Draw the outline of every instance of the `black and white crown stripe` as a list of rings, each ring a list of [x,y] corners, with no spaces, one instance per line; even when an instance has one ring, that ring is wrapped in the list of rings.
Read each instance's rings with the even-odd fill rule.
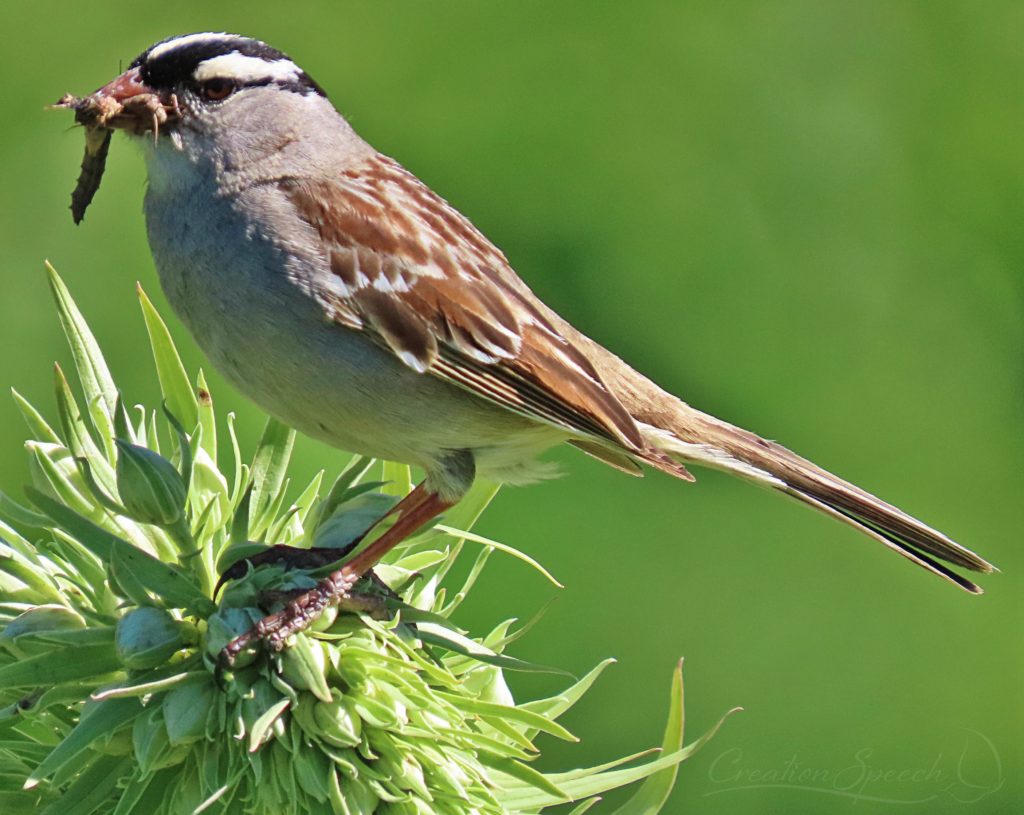
[[[314,80],[282,52],[258,40],[228,33],[205,32],[170,38],[154,45],[141,54],[132,62],[131,67],[139,68],[143,81],[149,86],[160,89],[170,89],[179,85],[206,81],[216,78],[232,79],[240,86],[276,85],[303,93],[315,93],[325,97],[324,92]]]

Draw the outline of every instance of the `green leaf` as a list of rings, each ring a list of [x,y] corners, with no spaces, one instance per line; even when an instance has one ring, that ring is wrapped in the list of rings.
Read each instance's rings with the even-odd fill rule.
[[[131,772],[132,758],[125,756],[100,756],[89,765],[62,794],[60,798],[41,811],[40,815],[90,815],[108,802],[117,788],[120,780]]]
[[[181,663],[176,665],[164,666],[148,671],[121,684],[92,693],[91,698],[98,701],[111,698],[141,697],[169,689],[173,687],[208,682],[211,675],[206,671],[181,671]]]
[[[450,629],[445,629],[433,623],[417,623],[417,634],[423,641],[446,648],[451,651],[479,662],[517,671],[570,675],[564,670],[525,661],[495,653],[481,644]]]
[[[199,421],[198,402],[178,353],[166,325],[139,284],[137,292],[148,334],[162,395],[168,409],[188,431],[194,430]]]
[[[390,461],[382,461],[382,480],[384,484],[382,491],[386,494],[401,498],[408,494],[412,489],[411,469],[409,465]]]
[[[556,578],[534,559],[513,547],[506,545],[471,532],[450,527],[446,525],[438,524],[434,529],[455,538],[481,544],[510,555],[532,567],[539,572],[554,585],[559,588],[565,587]]]
[[[309,636],[299,635],[281,655],[281,673],[286,682],[296,689],[307,690],[322,702],[331,703],[332,697],[325,672],[326,662],[322,644],[311,640]]]
[[[289,511],[288,519],[286,523],[279,522],[279,534],[291,528],[296,533],[301,532],[306,518],[311,510],[316,504],[323,481],[324,471],[320,470],[313,478],[306,488],[294,502]],[[271,539],[277,540],[272,534]]]
[[[58,408],[58,417],[69,449],[74,456],[87,458],[96,465],[99,477],[109,489],[112,483],[111,470],[105,456],[99,449],[90,435],[86,424],[82,418],[81,413],[72,393],[70,386],[60,366],[55,363],[54,370],[56,399]]]
[[[142,410],[142,420],[139,426],[138,434],[132,425],[131,420],[120,393],[114,415],[115,438],[132,443],[137,443],[146,446],[145,435],[145,409]]]
[[[165,726],[170,744],[175,746],[192,743],[204,737],[210,716],[218,700],[220,693],[208,673],[204,682],[183,683],[164,696],[163,709]]]
[[[110,557],[107,563],[108,582],[118,595],[133,604],[143,607],[149,607],[155,602],[150,592],[145,585],[141,583],[131,569],[117,554],[117,550],[112,548]]]
[[[252,490],[250,517],[250,535],[256,538],[265,530],[271,521],[268,510],[275,502],[285,480],[288,466],[295,439],[295,431],[273,418],[269,418],[266,424],[251,466],[250,479]]]
[[[49,283],[57,305],[59,319],[69,344],[86,400],[88,406],[99,405],[100,411],[89,411],[98,424],[97,430],[107,450],[108,458],[112,456],[113,423],[112,419],[117,400],[117,390],[99,346],[64,283],[53,267],[47,261],[46,266]]]
[[[327,494],[315,507],[305,530],[307,537],[313,539],[322,522],[331,517],[339,505],[348,499],[349,489],[355,484],[359,483],[375,462],[372,458],[362,457],[355,457],[338,477]]]
[[[179,458],[178,468],[187,492],[191,483],[193,460],[193,454],[188,435],[180,421],[170,410],[166,401],[164,401],[162,407],[165,418],[176,435]]]
[[[91,645],[78,645],[23,659],[0,667],[0,687],[7,688],[45,686],[82,679],[101,676],[118,671],[121,666],[111,642]]]
[[[217,461],[217,436],[216,421],[213,400],[203,371],[200,369],[197,379],[197,399],[199,419],[199,424],[201,432],[200,441],[203,448],[215,465]]]
[[[114,809],[114,815],[150,815],[161,810],[162,805],[169,800],[173,794],[174,787],[180,776],[180,768],[172,767],[153,773],[143,773],[137,768]]]
[[[19,792],[4,790],[0,790],[0,811],[7,815],[38,815],[39,809],[39,799],[38,794],[29,792]]]
[[[439,596],[438,601],[434,606],[443,617],[450,617],[465,599],[483,571],[494,549],[489,547],[482,547],[474,561],[461,587],[452,595],[452,599],[448,604],[438,608],[438,604],[444,599]],[[452,557],[450,562],[454,563],[456,558]]]
[[[516,722],[539,731],[545,732],[562,740],[572,742],[579,742],[577,738],[565,728],[548,718],[523,708],[487,702],[443,692],[437,692],[438,696],[447,700],[461,709],[488,719],[493,718],[508,722]]]
[[[63,441],[50,426],[36,409],[15,389],[11,387],[11,393],[14,400],[28,426],[31,433],[35,436],[35,440],[42,442],[63,445]]]
[[[129,722],[143,712],[144,708],[137,699],[110,699],[95,704],[84,713],[80,721],[67,737],[44,759],[29,776],[25,783],[25,789],[33,788],[44,779],[65,768],[77,760],[81,763],[82,755],[95,741]]]
[[[674,787],[678,771],[678,764],[674,764],[646,778],[640,787],[626,803],[615,811],[614,815],[657,815],[664,806]],[[682,748],[684,735],[684,690],[682,672],[683,663],[681,659],[673,673],[668,720],[662,743],[662,752],[669,754]]]
[[[65,599],[46,571],[28,557],[4,541],[0,539],[0,571],[7,573],[18,579],[38,595],[37,599],[47,602],[65,603]],[[4,527],[0,525],[0,533]]]
[[[556,719],[575,704],[591,687],[608,666],[615,663],[615,659],[609,658],[600,663],[572,686],[558,695],[544,699],[527,702],[518,707],[544,716],[549,719]]]
[[[116,549],[118,560],[118,569],[128,569],[135,579],[169,607],[186,609],[201,616],[208,616],[216,611],[216,607],[184,572],[175,566],[161,561],[103,529],[60,503],[29,487],[26,491],[30,499],[60,527],[70,533],[84,546],[102,561],[110,563]]]
[[[466,495],[453,507],[445,512],[444,519],[449,526],[458,529],[470,530],[500,490],[500,483],[477,479]]]
[[[513,759],[494,756],[485,751],[478,751],[478,757],[482,764],[519,780],[545,794],[563,800],[572,800],[565,791],[551,781],[549,777],[521,762]]]
[[[567,815],[582,815],[595,805],[601,801],[602,799],[598,797],[593,797],[584,801],[570,811]]]
[[[292,702],[289,698],[282,698],[260,715],[252,725],[249,735],[248,748],[250,752],[255,752],[263,742],[274,723],[284,712]]]
[[[67,505],[82,513],[90,513],[94,511],[93,502],[88,496],[89,490],[67,448],[33,442],[27,442],[25,446],[30,455],[30,469],[33,483],[41,490],[47,490]]]
[[[726,713],[711,729],[695,742],[668,755],[663,755],[644,764],[625,769],[600,772],[600,768],[547,775],[550,780],[570,796],[560,799],[539,792],[526,786],[511,787],[502,797],[503,805],[514,810],[531,810],[567,803],[602,793],[643,780],[665,769],[676,765],[692,756],[715,735],[727,717],[740,708],[734,708]]]
[[[23,506],[0,490],[0,516],[13,523],[32,528],[42,528],[48,524],[47,518],[43,515]]]
[[[76,458],[83,480],[95,501],[102,507],[114,513],[126,516],[130,514],[127,509],[111,498],[99,483],[94,473],[89,458],[83,456]]]

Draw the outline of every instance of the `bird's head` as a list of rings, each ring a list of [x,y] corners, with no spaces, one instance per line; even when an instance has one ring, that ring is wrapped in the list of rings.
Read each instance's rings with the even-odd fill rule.
[[[87,125],[119,129],[136,136],[146,136],[159,148],[162,141],[181,149],[194,139],[213,140],[229,136],[234,144],[246,144],[249,152],[258,155],[262,149],[279,149],[290,137],[295,123],[314,116],[336,116],[320,86],[285,54],[259,40],[235,34],[207,32],[172,37],[149,47],[133,60],[126,71],[84,99],[78,110],[78,120]]]
[[[172,37],[150,46],[131,62],[127,70],[86,98],[67,96],[57,104],[75,110],[77,121],[88,128],[87,153],[95,153],[102,138],[108,141],[110,130],[123,130],[144,148],[149,170],[150,190],[216,178],[221,185],[238,186],[281,177],[316,177],[328,174],[348,160],[372,152],[334,109],[321,87],[284,53],[259,40],[237,34],[206,32]],[[83,194],[76,220],[80,220],[92,192]],[[103,169],[100,160],[91,180],[93,193]]]

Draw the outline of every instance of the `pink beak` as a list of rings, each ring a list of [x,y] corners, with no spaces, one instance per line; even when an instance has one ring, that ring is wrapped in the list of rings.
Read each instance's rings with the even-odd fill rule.
[[[158,132],[161,125],[176,118],[178,114],[177,100],[173,94],[163,91],[156,91],[143,82],[139,68],[134,66],[88,96],[81,99],[68,97],[57,104],[75,109],[77,122],[91,128],[120,129],[140,134],[148,132]]]
[[[119,103],[136,96],[153,93],[151,89],[143,83],[139,68],[135,67],[128,70],[104,86],[95,91],[92,96],[96,97],[100,96],[110,98]]]

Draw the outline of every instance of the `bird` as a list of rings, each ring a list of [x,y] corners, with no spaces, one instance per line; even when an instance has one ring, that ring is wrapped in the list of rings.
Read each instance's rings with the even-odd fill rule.
[[[394,509],[394,524],[317,585],[233,644],[236,652],[257,638],[280,650],[286,639],[353,587],[392,547],[459,501],[478,477],[509,484],[529,483],[550,474],[539,454],[566,443],[631,476],[651,468],[691,482],[690,466],[714,468],[777,491],[855,528],[912,562],[972,594],[982,590],[952,567],[990,573],[992,564],[930,526],[770,440],[702,412],[663,389],[548,308],[517,275],[503,253],[459,212],[408,170],[364,141],[332,104],[323,88],[286,54],[262,41],[235,33],[205,32],[170,37],[147,48],[116,78],[77,104],[78,118],[94,134],[123,129],[142,149],[148,173],[144,210],[149,245],[166,298],[209,359],[238,390],[279,420],[337,448],[420,467],[426,476]]]

